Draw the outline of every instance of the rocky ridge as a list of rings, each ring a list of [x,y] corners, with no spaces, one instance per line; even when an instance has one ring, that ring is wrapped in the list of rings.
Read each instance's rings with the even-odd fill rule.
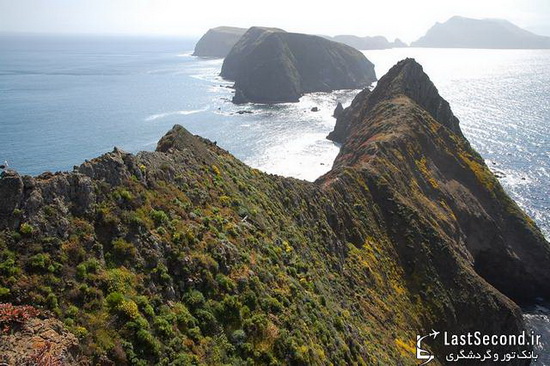
[[[435,329],[461,333],[474,330],[489,334],[516,334],[525,328],[516,302],[530,302],[535,297],[550,297],[549,281],[550,247],[534,224],[508,196],[460,132],[459,122],[415,60],[407,59],[392,68],[372,92],[363,91],[343,113],[350,118],[340,154],[330,172],[313,183],[266,174],[250,168],[214,144],[176,126],[159,141],[156,151],[132,155],[117,149],[76,168],[74,172],[22,177],[13,172],[3,173],[0,183],[2,215],[0,219],[0,292],[3,301],[47,307],[80,335],[80,349],[93,362],[121,364],[232,363],[319,365],[365,363],[416,365],[414,351],[416,336]],[[438,357],[433,363],[444,364],[445,347],[435,341],[428,344]],[[517,351],[518,347],[506,347],[500,351]]]

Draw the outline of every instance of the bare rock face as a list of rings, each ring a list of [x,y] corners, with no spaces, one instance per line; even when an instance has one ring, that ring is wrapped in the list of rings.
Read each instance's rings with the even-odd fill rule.
[[[78,338],[75,335],[69,332],[63,324],[58,320],[53,318],[33,317],[20,322],[12,324],[0,332],[0,362],[9,365],[88,365],[89,363],[80,355]]]
[[[111,184],[118,184],[133,175],[135,175],[139,178],[141,178],[141,171],[135,162],[132,155],[116,148],[112,152],[95,159],[91,162],[87,161],[78,167],[77,171],[93,179],[99,179]]]
[[[229,27],[223,26],[210,29],[201,38],[196,44],[193,56],[196,56],[210,58],[224,58],[229,53],[232,48],[246,31],[246,28]]]
[[[235,81],[235,103],[253,102],[266,103],[297,102],[304,93],[345,89],[353,89],[365,87],[376,80],[373,66],[362,53],[346,45],[316,36],[285,32],[279,29],[252,27],[245,33],[226,58],[222,67],[221,76],[227,79]]]
[[[2,225],[9,226],[13,225],[13,222],[17,219],[14,211],[18,209],[23,192],[23,181],[20,175],[14,171],[9,170],[1,172],[0,176],[0,229]]]

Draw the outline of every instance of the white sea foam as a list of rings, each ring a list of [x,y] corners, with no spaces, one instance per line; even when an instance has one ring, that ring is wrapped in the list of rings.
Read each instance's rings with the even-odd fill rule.
[[[168,112],[156,114],[149,116],[144,120],[146,121],[153,121],[164,118],[177,115],[184,115],[182,116],[189,115],[204,112],[208,110],[210,106],[205,107],[201,109],[191,110],[184,110]]]
[[[323,174],[329,171],[335,158],[339,151],[338,147],[330,141],[326,140],[324,133],[309,133],[282,141],[269,147],[259,155],[250,159],[246,159],[246,163],[254,167],[269,173],[293,177],[310,181],[313,181]]]

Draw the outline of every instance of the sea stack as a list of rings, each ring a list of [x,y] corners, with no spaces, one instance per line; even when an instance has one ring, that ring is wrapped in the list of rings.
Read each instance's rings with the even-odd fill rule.
[[[333,117],[338,118],[344,110],[343,106],[341,102],[338,102],[333,113]]]
[[[294,33],[288,33],[280,29],[252,27],[244,34],[224,60],[221,73],[222,77],[235,81],[235,95],[233,99],[235,103],[249,102],[268,103],[297,102],[304,93],[315,92],[328,92],[334,90],[364,88],[376,80],[373,64],[360,52],[351,47],[316,36]]]
[[[196,44],[193,56],[196,56],[208,58],[224,58],[229,53],[231,49],[246,31],[246,29],[244,28],[222,26],[220,27],[212,28],[207,31]]]

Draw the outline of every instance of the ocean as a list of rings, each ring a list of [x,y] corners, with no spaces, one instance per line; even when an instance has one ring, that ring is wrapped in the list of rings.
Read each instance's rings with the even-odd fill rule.
[[[181,124],[193,133],[211,139],[249,165],[268,172],[312,181],[330,169],[339,147],[325,138],[334,126],[333,111],[338,101],[348,105],[358,90],[308,94],[297,103],[274,105],[233,105],[230,101],[232,95],[231,84],[218,76],[223,60],[201,59],[191,56],[195,41],[182,38],[9,35],[0,35],[0,163],[4,161],[21,173],[35,175],[45,171],[71,170],[73,166],[118,147],[129,152],[154,149],[159,138],[175,124]],[[507,191],[537,223],[550,239],[550,50],[402,49],[364,51],[365,55],[375,64],[377,76],[381,76],[400,59],[413,56],[423,67],[460,120],[465,135],[495,173]],[[528,310],[525,316],[530,326],[550,339],[550,324],[548,308],[541,306]],[[550,348],[539,351],[544,359],[536,364],[550,366]]]

